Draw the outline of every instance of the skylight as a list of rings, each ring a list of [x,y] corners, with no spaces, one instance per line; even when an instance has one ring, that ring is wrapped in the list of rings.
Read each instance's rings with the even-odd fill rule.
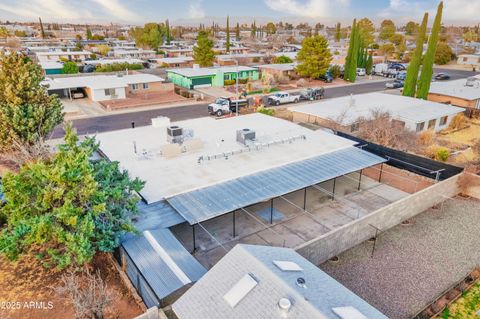
[[[258,283],[257,279],[251,274],[247,274],[241,278],[223,297],[226,302],[233,308],[255,287]]]
[[[273,261],[273,262],[280,270],[285,271],[303,271],[303,270],[299,265],[294,262],[288,261]]]
[[[345,307],[340,307],[332,308],[333,312],[343,319],[368,319],[368,318],[355,308],[351,306],[347,306]]]

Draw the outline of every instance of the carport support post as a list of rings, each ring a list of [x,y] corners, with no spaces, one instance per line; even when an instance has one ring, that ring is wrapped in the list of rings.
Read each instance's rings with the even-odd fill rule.
[[[359,181],[358,185],[358,189],[356,190],[360,191],[361,185],[362,176],[363,170],[360,170]]]
[[[235,224],[235,216],[236,212],[234,209],[233,214],[233,238],[237,237],[236,236],[236,234],[235,227],[236,229]]]
[[[335,194],[336,182],[336,178],[334,178],[333,183],[332,198],[333,201],[335,198]]]
[[[270,224],[273,224],[273,197],[271,200],[271,205],[270,210],[271,214],[270,219]]]
[[[196,243],[195,228],[195,224],[192,225],[193,241],[193,249],[192,253],[196,252]]]
[[[306,210],[306,200],[307,192],[307,188],[304,188],[304,198],[303,209]]]
[[[383,164],[382,162],[379,176],[378,182],[380,183],[381,181],[383,170]]]

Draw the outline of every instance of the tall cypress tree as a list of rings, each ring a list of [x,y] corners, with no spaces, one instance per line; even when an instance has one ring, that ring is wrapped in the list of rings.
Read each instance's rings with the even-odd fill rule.
[[[238,22],[237,21],[235,32],[237,42],[238,41],[240,41],[240,26]]]
[[[39,17],[39,21],[41,34],[42,39],[45,39],[46,37],[44,30],[43,24],[41,18],[42,17]]]
[[[166,27],[166,44],[169,45],[171,44],[171,35],[169,22],[168,18],[165,23]]]
[[[422,62],[423,46],[425,40],[427,27],[428,17],[428,13],[425,13],[423,19],[421,26],[418,33],[416,41],[416,45],[411,61],[408,67],[403,92],[403,96],[415,97],[417,81],[421,63]]]
[[[226,52],[230,52],[230,33],[229,20],[229,16],[227,16],[226,31]]]
[[[344,71],[344,78],[351,82],[355,82],[356,78],[356,71],[358,59],[359,41],[359,34],[356,19],[354,19],[353,22],[350,37],[349,47],[347,55],[346,60]]]
[[[433,73],[433,67],[437,46],[439,34],[441,28],[441,24],[443,7],[443,1],[439,4],[433,27],[432,28],[428,43],[428,47],[422,64],[422,69],[419,81],[417,88],[416,97],[423,99],[427,99]]]

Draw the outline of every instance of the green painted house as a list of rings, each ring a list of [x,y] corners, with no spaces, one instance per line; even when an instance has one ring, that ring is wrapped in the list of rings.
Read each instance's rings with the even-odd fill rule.
[[[63,63],[57,62],[53,62],[47,61],[49,62],[41,62],[39,63],[43,70],[44,70],[46,76],[47,75],[62,74],[63,72]]]
[[[170,69],[166,71],[168,80],[177,85],[188,89],[192,89],[196,87],[207,87],[211,86],[220,87],[224,86],[224,80],[236,80],[237,74],[238,72],[239,79],[245,79],[258,80],[260,77],[260,73],[258,69],[244,66],[239,66],[238,68],[235,66],[227,66],[225,67],[201,68],[186,68]]]

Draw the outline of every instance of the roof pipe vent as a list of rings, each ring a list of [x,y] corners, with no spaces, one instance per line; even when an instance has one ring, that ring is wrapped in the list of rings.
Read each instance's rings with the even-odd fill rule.
[[[281,298],[278,303],[278,306],[279,308],[283,318],[286,318],[292,306],[292,305],[291,301],[287,298]]]

